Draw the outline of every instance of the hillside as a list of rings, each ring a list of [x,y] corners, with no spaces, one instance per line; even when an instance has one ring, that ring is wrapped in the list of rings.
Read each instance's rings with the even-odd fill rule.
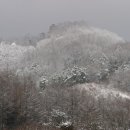
[[[69,22],[56,25],[55,24],[51,25],[49,31],[45,34],[45,38],[36,43],[36,46],[25,46],[17,45],[17,43],[8,44],[1,42],[0,47],[0,112],[5,114],[0,115],[0,126],[4,127],[7,129],[20,129],[20,127],[28,125],[31,129],[37,127],[43,129],[46,127],[50,130],[54,129],[71,130],[114,130],[118,129],[125,130],[129,128],[130,122],[130,80],[130,44],[126,42],[123,38],[112,32],[102,29],[89,26],[84,22]]]
[[[81,66],[85,67],[95,60],[95,62],[99,62],[97,61],[103,59],[110,58],[110,53],[117,53],[113,51],[118,51],[118,46],[120,49],[120,44],[124,43],[125,41],[120,37],[114,33],[110,32],[106,30],[103,30],[92,27],[85,24],[85,25],[79,22],[75,22],[77,23],[67,23],[63,24],[55,25],[52,26],[47,34],[45,39],[37,43],[36,50],[36,54],[39,57],[33,60],[39,65],[46,71],[51,74],[52,73],[59,72],[67,68],[71,68],[75,66]],[[110,49],[113,48],[113,50]]]

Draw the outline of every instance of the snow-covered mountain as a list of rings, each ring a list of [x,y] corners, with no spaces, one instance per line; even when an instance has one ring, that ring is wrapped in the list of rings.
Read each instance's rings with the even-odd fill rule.
[[[94,28],[96,27],[88,26],[87,24],[83,24],[79,22],[73,23],[73,22],[71,23],[67,23],[55,25],[52,26],[54,26],[51,30],[51,27],[47,35],[48,37],[45,39],[37,43],[37,47],[39,47],[43,45],[45,48],[45,44],[48,43],[52,42],[52,41],[56,44],[60,45],[61,46],[65,46],[70,43],[73,42],[79,42],[80,40],[80,44],[106,44],[104,45],[110,44],[108,45],[121,42],[125,42],[124,39],[117,35],[117,34],[104,29]]]
[[[88,24],[78,22],[74,23],[67,23],[55,25],[51,26],[46,38],[37,43],[36,50],[37,50],[40,61],[43,66],[48,66],[50,71],[60,71],[67,67],[72,67],[75,65],[81,66],[85,66],[91,62],[92,60],[99,61],[99,59],[103,59],[105,57],[109,54],[111,50],[111,46],[117,46],[117,45],[125,42],[125,40],[116,34],[112,32],[105,30],[92,27],[87,25]]]
[[[0,45],[0,82],[1,89],[0,100],[2,104],[0,108],[1,112],[4,112],[4,122],[6,126],[10,126],[10,121],[8,125],[6,121],[14,119],[14,123],[18,121],[19,126],[19,118],[22,122],[21,123],[35,122],[42,125],[53,126],[52,128],[58,126],[57,129],[61,128],[66,129],[70,125],[74,125],[74,128],[87,130],[91,130],[95,129],[99,130],[108,129],[112,130],[118,129],[129,128],[130,110],[130,51],[130,45],[126,43],[124,39],[112,32],[105,30],[96,28],[89,26],[85,23],[79,22],[65,23],[51,26],[49,32],[46,34],[44,39],[37,43],[35,47],[31,46],[21,46],[16,43],[9,44],[2,42]],[[4,69],[9,71],[1,71]]]
[[[94,62],[93,64],[94,66],[98,66],[98,62],[104,63],[103,62],[105,61],[99,61],[106,59],[110,50],[111,46],[115,46],[119,44],[116,43],[123,43],[126,41],[125,40],[116,34],[112,32],[102,29],[100,29],[89,26],[84,22],[66,22],[68,23],[64,23],[56,25],[52,25],[50,28],[49,32],[46,34],[45,39],[42,40],[37,43],[36,47],[28,46],[22,46],[14,44],[14,43],[10,45],[1,43],[0,48],[0,61],[1,67],[11,67],[15,66],[14,68],[17,66],[19,69],[22,65],[23,68],[31,68],[35,65],[38,66],[38,71],[42,72],[46,72],[50,74],[53,73],[61,71],[66,68],[75,66],[76,65],[86,67],[90,62]]]

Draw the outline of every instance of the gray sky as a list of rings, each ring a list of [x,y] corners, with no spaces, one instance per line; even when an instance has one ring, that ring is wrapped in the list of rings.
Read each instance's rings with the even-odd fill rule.
[[[130,0],[0,0],[0,37],[6,37],[23,36],[23,35],[28,33],[35,34],[42,32],[46,32],[49,26],[50,25],[54,23],[58,23],[66,21],[83,20],[87,21],[88,23],[89,24],[97,27],[104,28],[117,33],[121,36],[130,41],[130,27],[129,29],[130,23]]]

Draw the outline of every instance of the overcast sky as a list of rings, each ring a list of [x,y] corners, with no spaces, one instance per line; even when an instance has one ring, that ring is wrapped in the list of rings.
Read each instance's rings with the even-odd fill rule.
[[[58,23],[66,21],[84,20],[88,22],[88,24],[98,27],[107,29],[115,32],[126,39],[126,40],[130,40],[130,0],[0,0],[0,37],[7,37],[22,36],[28,33],[35,34],[42,32],[46,32],[49,26],[50,25],[54,23]]]

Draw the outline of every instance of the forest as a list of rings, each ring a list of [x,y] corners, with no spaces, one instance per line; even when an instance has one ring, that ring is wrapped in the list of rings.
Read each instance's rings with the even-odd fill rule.
[[[19,40],[15,40],[15,42],[3,40],[0,41],[0,130],[126,130],[130,129],[130,50],[130,43],[118,35],[105,29],[101,29],[90,26],[85,22],[64,22],[66,23],[52,24],[49,29],[48,32],[39,34],[37,37],[27,37]]]

